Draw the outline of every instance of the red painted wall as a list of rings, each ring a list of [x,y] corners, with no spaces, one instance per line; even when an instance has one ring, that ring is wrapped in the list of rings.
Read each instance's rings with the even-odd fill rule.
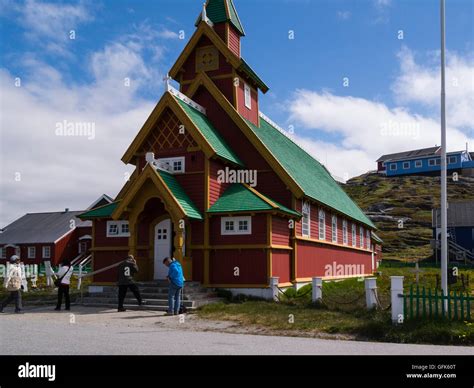
[[[93,263],[95,271],[99,269],[104,268],[108,266],[123,260],[127,253],[126,251],[95,251],[94,254],[94,259]],[[117,282],[117,267],[111,269],[95,275],[93,275],[93,282]]]
[[[282,283],[290,282],[291,278],[291,251],[283,250],[272,250],[272,272],[271,276],[279,276],[279,282]]]
[[[206,89],[200,87],[194,96],[194,100],[207,108],[207,116],[224,139],[232,148],[245,165],[247,169],[266,170],[268,171],[265,175],[261,174],[257,174],[257,185],[256,189],[260,192],[281,203],[286,206],[290,206],[291,202],[291,194],[277,174],[273,172],[268,164],[264,159],[255,149],[253,144],[243,134],[238,126],[232,121]]]
[[[116,246],[122,246],[120,247],[128,246],[128,237],[106,237],[106,225],[108,220],[104,219],[99,220],[95,220],[95,232],[94,241],[95,247]]]
[[[235,29],[235,28],[230,25],[229,27],[228,42],[228,46],[233,53],[237,56],[240,57],[241,44],[240,40],[240,36]]]
[[[364,253],[364,252],[331,246],[325,246],[321,244],[303,241],[298,241],[297,246],[297,277],[301,278],[317,276],[325,276],[325,265],[334,263],[339,264],[364,264],[364,274],[371,274],[371,256],[370,252]]]
[[[272,218],[272,244],[286,246],[290,246],[290,236],[291,230],[289,227],[288,219],[280,217],[274,216]]]
[[[268,284],[267,267],[267,261],[266,254],[264,249],[253,249],[231,250],[212,250],[210,253],[210,282],[213,284]],[[239,267],[239,277],[234,276],[234,271],[235,267]]]
[[[229,183],[222,182],[218,182],[218,170],[224,170],[227,165],[219,160],[211,159],[210,162],[210,174],[209,179],[210,177],[209,187],[210,205],[211,207],[229,186]],[[230,169],[234,169],[234,167],[229,166]]]
[[[221,235],[221,216],[214,216],[210,218],[210,245],[247,244],[266,244],[267,240],[266,223],[266,214],[257,214],[252,217],[252,233],[249,235]],[[244,216],[249,214],[240,214]]]
[[[258,106],[258,92],[250,83],[245,81],[243,78],[239,78],[239,85],[237,89],[238,111],[242,116],[250,121],[256,125],[259,125],[259,121],[258,114],[259,111]],[[245,106],[245,101],[244,84],[247,83],[251,89],[251,107],[250,109]]]
[[[202,250],[194,249],[193,249],[191,253],[192,269],[192,280],[195,281],[203,282],[204,280],[204,255]]]

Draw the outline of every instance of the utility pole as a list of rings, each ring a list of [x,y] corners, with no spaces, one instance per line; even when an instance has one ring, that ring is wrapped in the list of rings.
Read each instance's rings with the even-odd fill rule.
[[[447,256],[448,252],[447,245],[447,179],[446,156],[446,127],[445,104],[445,21],[445,0],[440,0],[441,37],[441,207],[441,242],[441,286],[443,294],[446,298],[448,294],[447,263]],[[444,309],[447,311],[447,298],[443,302]]]

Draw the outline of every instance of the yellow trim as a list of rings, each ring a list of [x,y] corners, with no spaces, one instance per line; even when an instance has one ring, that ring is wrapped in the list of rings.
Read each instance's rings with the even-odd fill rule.
[[[278,283],[278,287],[289,287],[293,286],[293,283],[289,282],[284,282],[286,283]]]
[[[304,192],[294,180],[271,152],[251,129],[238,112],[206,74],[201,71],[195,79],[195,83],[190,86],[188,95],[192,98],[199,85],[203,85],[226,112],[232,120],[241,130],[278,175],[292,192],[299,197],[303,196]]]
[[[264,195],[249,185],[245,183],[243,183],[244,186],[261,199],[273,208],[276,209],[280,208],[272,201]]]
[[[210,280],[210,273],[209,236],[209,228],[210,230],[209,221],[209,217],[207,211],[210,206],[210,161],[207,157],[205,160],[205,172],[204,177],[205,181],[204,184],[205,188],[204,203],[204,244],[203,265],[204,285],[207,286]]]
[[[267,245],[270,246],[272,245],[272,216],[268,213],[266,218],[267,224]],[[267,278],[269,279],[272,275],[272,250],[268,248],[267,253]]]
[[[130,247],[126,246],[100,246],[102,247],[97,247],[91,248],[91,251],[95,251],[93,252],[100,251],[128,251]]]
[[[293,250],[293,248],[288,246],[277,245],[257,244],[246,244],[248,245],[240,244],[232,244],[210,245],[197,245],[191,245],[191,249],[200,250],[208,249],[211,250],[235,249],[267,249],[272,250],[270,249],[287,250]]]
[[[177,116],[181,123],[184,124],[187,130],[203,151],[207,157],[211,157],[216,153],[212,146],[207,141],[193,121],[190,118],[176,100],[169,92],[165,92],[130,145],[122,157],[122,161],[126,164],[131,163],[133,158],[138,150],[146,139],[166,108],[171,109],[173,113]]]
[[[368,253],[372,253],[372,251],[370,250],[364,249],[366,248],[353,247],[349,245],[345,245],[331,242],[323,240],[319,240],[311,238],[306,237],[296,236],[296,240],[306,241],[309,242],[327,245],[343,248],[347,249],[360,251]]]
[[[169,71],[169,76],[177,81],[178,81],[177,76],[184,64],[195,48],[200,39],[205,34],[210,40],[231,64],[234,68],[238,68],[242,62],[228,47],[220,36],[205,22],[201,21],[198,26],[198,27],[188,42],[175,63]]]
[[[138,175],[138,172],[136,167],[130,176],[128,181],[126,181],[122,188],[117,195],[115,199],[115,201],[117,201],[121,199],[129,189],[134,181],[135,181]]]
[[[148,163],[143,170],[134,186],[121,201],[119,205],[112,214],[112,218],[116,220],[122,216],[127,207],[133,200],[135,196],[141,192],[143,187],[149,179],[154,184],[157,190],[155,197],[161,198],[166,204],[170,206],[176,219],[180,219],[186,217],[186,213],[156,170],[152,168]]]
[[[212,80],[216,80],[223,79],[232,78],[233,76],[232,72],[227,74],[222,74],[213,76],[209,76]],[[189,85],[193,83],[194,81],[194,79],[190,79],[190,80],[183,81],[179,84],[184,85]],[[187,95],[187,91],[185,94]],[[199,71],[196,72],[199,73]]]
[[[208,287],[225,288],[267,288],[270,286],[266,284],[208,284]]]
[[[238,90],[239,86],[237,85],[235,85],[235,78],[238,78],[239,80],[239,85],[240,83],[240,78],[237,74],[237,73],[234,68],[233,71],[233,75],[232,79],[233,91],[234,104],[233,104],[236,111],[238,111],[239,110],[238,105]]]
[[[291,238],[293,247],[292,258],[292,266],[291,270],[292,273],[290,277],[293,280],[297,278],[297,250],[296,229],[296,220],[294,220],[293,228],[291,231]],[[294,195],[292,195],[292,207],[296,212],[296,199]]]
[[[283,250],[293,250],[293,248],[289,246],[279,245],[274,245],[272,244],[270,248],[272,249]]]

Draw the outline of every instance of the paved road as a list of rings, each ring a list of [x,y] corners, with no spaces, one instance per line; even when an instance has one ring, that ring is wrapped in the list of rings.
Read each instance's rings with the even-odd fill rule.
[[[334,340],[225,333],[213,331],[204,331],[196,318],[180,323],[178,317],[165,317],[160,313],[145,311],[128,311],[124,313],[88,307],[74,307],[72,315],[66,312],[55,312],[43,307],[29,310],[25,315],[17,315],[8,313],[0,314],[0,354],[16,355],[62,354],[75,355],[112,354],[234,355],[257,355],[313,354],[318,355],[353,354],[428,355],[439,355],[474,354],[474,348],[469,347],[395,344]],[[220,329],[217,322],[211,330]],[[222,323],[222,327],[233,324]]]

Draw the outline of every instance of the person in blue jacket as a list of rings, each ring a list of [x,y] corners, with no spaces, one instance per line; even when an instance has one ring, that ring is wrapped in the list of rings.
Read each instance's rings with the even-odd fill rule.
[[[182,269],[181,264],[176,260],[168,257],[163,260],[163,264],[169,268],[167,278],[169,283],[168,302],[169,307],[168,310],[167,315],[178,315],[181,303],[181,290],[184,284],[184,278]]]

